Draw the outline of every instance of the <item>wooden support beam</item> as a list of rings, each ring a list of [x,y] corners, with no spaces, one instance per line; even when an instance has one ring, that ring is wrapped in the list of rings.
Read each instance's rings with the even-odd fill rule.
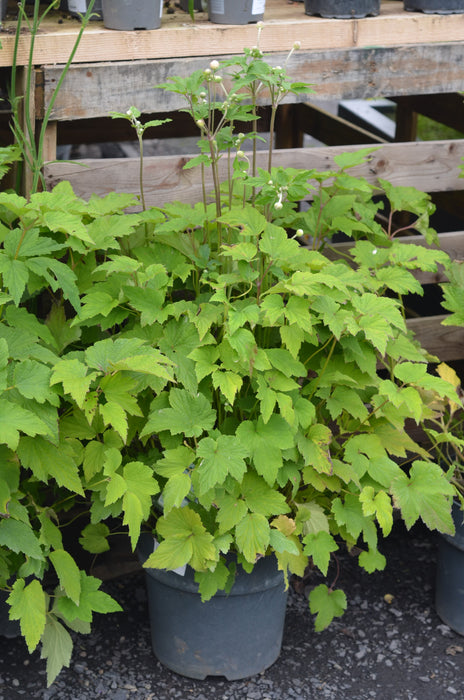
[[[415,141],[417,137],[417,113],[414,108],[413,100],[408,96],[403,98],[398,99],[396,111],[396,121],[395,142]]]
[[[396,102],[398,110],[412,111],[428,117],[440,123],[464,133],[464,97],[461,93],[455,93],[431,94],[400,96],[391,98]]]
[[[276,116],[275,143],[275,148],[301,148],[303,145],[303,133],[300,128],[301,122],[297,110],[298,105],[289,104],[279,105]]]
[[[309,83],[315,86],[317,99],[347,99],[409,95],[413,89],[416,94],[459,91],[464,84],[464,63],[462,59],[462,45],[450,42],[445,44],[432,44],[391,48],[387,47],[301,51],[294,54],[288,67],[292,79]],[[204,69],[207,64],[205,57],[167,58],[160,60],[141,60],[78,64],[71,66],[54,106],[51,117],[58,120],[83,119],[108,116],[110,111],[123,111],[133,104],[146,113],[173,111],[185,105],[180,96],[153,87],[173,75],[189,75],[194,69]],[[44,65],[44,109],[48,105],[54,88],[62,70],[61,65]],[[278,52],[268,56],[270,65],[283,65],[287,54]],[[298,101],[307,102],[310,95],[298,96]]]

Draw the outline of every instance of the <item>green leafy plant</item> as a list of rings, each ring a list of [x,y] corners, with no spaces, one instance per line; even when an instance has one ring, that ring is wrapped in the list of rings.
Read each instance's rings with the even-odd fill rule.
[[[428,223],[433,207],[427,195],[380,180],[378,188],[349,172],[369,156],[369,151],[337,157],[338,168],[324,173],[272,167],[272,147],[268,156],[269,170],[258,168],[254,146],[248,155],[241,149],[246,137],[234,131],[242,123],[257,121],[256,107],[261,89],[272,95],[273,110],[287,92],[302,93],[309,87],[289,81],[285,70],[269,68],[258,46],[236,61],[216,62],[186,78],[174,78],[161,87],[185,95],[188,110],[200,129],[200,156],[188,165],[212,170],[213,192],[209,198],[204,177],[203,200],[192,206],[177,202],[145,212],[144,221],[154,227],[144,246],[135,253],[156,278],[130,290],[121,279],[121,267],[108,267],[105,279],[94,284],[87,298],[96,324],[100,311],[99,301],[109,288],[123,289],[140,313],[140,330],[172,363],[173,376],[145,409],[135,442],[101,493],[102,507],[123,515],[134,545],[143,526],[151,525],[160,543],[145,566],[170,569],[192,565],[204,601],[230,584],[233,576],[223,556],[231,550],[248,571],[260,556],[274,554],[282,571],[302,575],[310,559],[326,575],[332,554],[344,543],[350,548],[361,545],[359,564],[368,571],[384,568],[385,559],[378,549],[378,529],[388,536],[396,507],[410,528],[420,517],[431,529],[453,530],[450,510],[454,489],[437,463],[406,433],[405,424],[411,418],[419,423],[431,416],[430,393],[453,398],[456,391],[445,380],[427,372],[429,357],[407,330],[401,296],[422,290],[413,273],[415,269],[432,270],[448,256],[421,246],[402,243],[395,215],[409,210],[412,222],[408,228],[434,242],[436,235]],[[310,603],[319,630],[345,610],[345,593],[323,583],[311,592]],[[124,464],[134,450],[146,476],[144,504],[129,511],[123,500],[128,481]],[[332,260],[322,254],[339,231],[354,241],[349,254]],[[298,202],[309,197],[313,201],[307,212],[299,212]],[[226,180],[220,182],[219,160],[225,159]],[[387,207],[385,215],[378,194],[382,193]],[[126,435],[135,435],[130,420]]]
[[[433,415],[423,426],[429,440],[430,448],[445,471],[450,482],[455,485],[457,491],[456,495],[464,508],[464,407],[461,377],[455,369],[446,363],[440,363],[437,368],[437,372],[442,379],[447,382],[455,391],[454,395],[444,397],[436,395],[433,406],[434,410]],[[448,314],[442,322],[444,326],[464,327],[463,303],[464,299],[464,270],[462,261],[454,260],[446,267],[447,281],[441,285],[443,293],[442,305]]]
[[[82,17],[81,26],[68,59],[54,89],[37,134],[31,115],[32,111],[30,87],[32,83],[35,63],[34,58],[35,39],[40,29],[41,24],[51,10],[56,8],[59,4],[59,0],[54,0],[40,14],[40,0],[34,0],[32,19],[29,17],[23,4],[18,2],[18,16],[16,28],[11,74],[11,83],[9,93],[12,113],[11,122],[11,128],[22,155],[21,167],[19,168],[16,189],[20,192],[20,182],[22,169],[27,167],[31,174],[30,193],[36,192],[44,183],[42,170],[44,165],[43,156],[43,148],[47,129],[56,99],[80,43],[84,31],[91,18],[95,0],[90,0],[86,13]],[[30,41],[28,61],[25,69],[24,94],[18,94],[17,79],[17,58],[20,38],[23,30],[24,23],[30,35]]]
[[[0,485],[0,587],[9,591],[10,618],[18,621],[30,652],[40,643],[42,657],[47,660],[47,679],[50,684],[63,665],[70,665],[72,639],[69,630],[88,634],[94,613],[117,612],[121,607],[100,589],[101,582],[81,568],[69,550],[73,550],[76,526],[87,549],[95,553],[108,548],[98,540],[110,531],[97,514],[95,525],[89,513],[109,475],[95,476],[101,472],[101,447],[112,445],[114,460],[125,440],[125,409],[139,417],[141,410],[133,399],[119,395],[118,383],[124,376],[132,387],[141,373],[147,386],[170,376],[169,362],[143,339],[118,339],[116,332],[110,334],[102,321],[119,305],[100,298],[102,315],[95,326],[85,320],[89,313],[88,290],[107,251],[118,252],[140,223],[139,217],[124,214],[126,207],[133,202],[133,197],[112,195],[102,200],[93,197],[88,203],[75,197],[68,183],[60,183],[53,192],[34,193],[28,201],[12,192],[0,192],[0,273],[2,277],[0,339],[0,410],[2,426],[0,445],[2,463]],[[141,490],[138,466],[130,463],[123,468],[137,494]],[[136,497],[128,487],[124,502],[135,504]],[[13,151],[6,148],[0,161],[11,160]],[[134,273],[134,260],[129,267],[128,280]],[[74,323],[79,309],[83,325]],[[99,434],[104,443],[93,440]]]
[[[450,505],[455,489],[438,464],[404,430],[408,418],[420,423],[433,415],[433,396],[454,398],[455,390],[445,379],[427,372],[429,357],[407,330],[401,295],[422,291],[413,274],[416,269],[434,270],[445,254],[401,242],[395,214],[410,211],[411,229],[433,241],[428,219],[433,207],[426,195],[382,181],[377,188],[350,172],[370,154],[342,155],[330,172],[273,167],[271,147],[267,170],[258,168],[256,142],[257,103],[263,91],[272,96],[273,111],[287,93],[301,94],[310,88],[290,81],[284,68],[270,68],[257,47],[235,62],[216,64],[185,79],[175,78],[164,87],[183,93],[200,131],[200,157],[194,161],[204,172],[203,200],[192,206],[177,202],[127,215],[133,196],[113,194],[83,202],[65,181],[49,192],[35,192],[27,199],[10,192],[0,193],[0,274],[2,280],[0,338],[0,394],[2,474],[0,485],[0,585],[10,591],[11,618],[17,619],[31,651],[41,642],[50,681],[71,656],[70,630],[88,631],[93,613],[119,609],[69,552],[63,535],[70,522],[79,522],[79,544],[95,555],[108,549],[112,531],[127,532],[134,549],[143,529],[154,532],[160,544],[146,565],[171,570],[188,563],[193,569],[204,601],[233,583],[233,569],[226,564],[225,553],[234,552],[239,563],[249,572],[259,557],[274,554],[283,573],[302,575],[310,560],[324,575],[337,548],[360,546],[359,565],[370,572],[386,564],[378,546],[378,529],[388,536],[396,507],[409,527],[420,518],[431,528],[452,532]],[[345,594],[332,583],[314,588],[309,600],[319,630],[345,610]],[[323,254],[340,231],[352,241],[351,251],[333,259]],[[235,130],[248,121],[252,126],[250,154],[244,151],[245,136]],[[206,185],[210,168],[214,187],[211,198]],[[300,211],[301,200],[311,201],[307,211]]]
[[[144,169],[143,138],[146,130],[149,128],[157,127],[172,120],[168,119],[160,120],[151,120],[143,124],[140,120],[141,113],[135,106],[130,106],[126,113],[112,112],[110,113],[112,118],[122,118],[129,122],[133,128],[137,137],[139,148],[139,158],[140,162],[139,175],[140,197],[143,211],[146,209],[144,190],[143,173]]]

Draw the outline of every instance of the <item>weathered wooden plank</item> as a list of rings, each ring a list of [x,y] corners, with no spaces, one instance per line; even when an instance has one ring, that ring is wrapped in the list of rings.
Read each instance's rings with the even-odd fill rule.
[[[459,178],[460,161],[464,154],[464,141],[441,141],[417,143],[385,144],[374,151],[368,163],[353,169],[353,173],[363,175],[375,184],[379,177],[398,185],[411,185],[428,192],[464,189],[464,180]],[[70,181],[78,195],[87,198],[94,192],[102,196],[111,191],[139,193],[139,160],[122,159],[86,160],[81,163],[87,167],[66,163],[47,164],[45,171],[47,186],[51,187],[63,178]],[[183,166],[190,156],[161,156],[144,159],[145,166],[144,173],[145,196],[148,204],[160,206],[166,202],[178,199],[187,202],[201,201],[201,180],[199,168],[184,170]],[[359,146],[341,147],[329,147],[298,149],[283,149],[275,152],[273,164],[285,167],[326,170],[334,167],[333,157],[342,152],[359,150]],[[266,167],[266,153],[258,153],[260,167]],[[212,189],[212,182],[207,180],[207,190]],[[221,160],[221,164],[224,169],[227,164]]]
[[[311,17],[304,14],[304,4],[288,3],[281,0],[267,0],[265,16],[266,29],[262,36],[261,46],[265,52],[287,51],[297,39],[304,51],[372,46],[393,46],[434,42],[464,42],[464,15],[428,15],[404,12],[402,2],[382,2],[380,16],[357,20],[339,20]],[[168,58],[174,56],[218,56],[226,53],[240,53],[244,47],[256,45],[256,25],[230,26],[212,24],[199,14],[194,26],[184,12],[177,11],[170,15],[164,14],[161,28],[153,31],[118,32],[105,29],[100,22],[92,22],[85,31],[74,62],[98,62],[111,60],[149,58]],[[38,64],[66,62],[80,26],[76,19],[64,19],[56,12],[45,21],[35,42],[34,62]],[[14,22],[6,21],[3,28],[0,66],[11,65],[14,40]],[[18,64],[27,64],[30,37],[25,34],[19,43]]]
[[[343,50],[311,50],[295,52],[287,68],[293,79],[306,82],[314,86],[317,99],[347,99],[416,94],[460,91],[464,83],[463,45],[451,43],[434,43],[428,45],[347,49]],[[207,68],[209,60],[203,56],[199,58],[181,58],[158,60],[121,61],[76,65],[72,66],[60,91],[51,116],[58,120],[99,117],[107,116],[110,111],[122,111],[135,104],[143,113],[173,111],[185,105],[181,97],[152,87],[173,75],[188,75],[193,70]],[[63,68],[58,65],[45,65],[43,69],[43,110],[48,107],[54,88]],[[270,65],[283,65],[287,54],[278,52],[269,56]],[[298,101],[307,102],[309,95],[300,95]]]
[[[408,328],[413,331],[416,337],[419,341],[431,354],[435,355],[442,361],[447,362],[464,359],[464,328],[452,326],[442,326],[442,320],[447,316],[434,316],[411,319],[407,321]]]

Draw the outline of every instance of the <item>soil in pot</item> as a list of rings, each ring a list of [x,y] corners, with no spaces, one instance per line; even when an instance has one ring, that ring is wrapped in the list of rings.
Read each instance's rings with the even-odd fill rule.
[[[380,11],[380,0],[305,0],[305,13],[311,15],[318,15],[325,18],[354,19],[378,15]]]
[[[155,569],[145,569],[149,607],[153,651],[161,663],[175,672],[191,678],[204,679],[209,676],[223,676],[230,680],[236,680],[262,672],[276,661],[280,653],[284,625],[287,596],[282,572],[278,571],[275,557],[266,557],[259,560],[249,575],[238,565],[236,579],[229,596],[221,590],[207,602],[202,603],[194,577],[194,571],[189,567],[179,573]],[[138,545],[138,556],[144,562],[155,547],[152,535],[142,535]]]

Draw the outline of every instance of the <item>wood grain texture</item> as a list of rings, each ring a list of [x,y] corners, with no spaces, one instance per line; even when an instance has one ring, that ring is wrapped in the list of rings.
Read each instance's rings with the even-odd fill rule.
[[[451,141],[399,143],[385,144],[373,152],[369,162],[352,170],[353,174],[363,175],[375,184],[381,177],[397,185],[412,185],[426,192],[464,190],[464,179],[458,177],[461,159],[464,155],[464,141]],[[94,192],[102,196],[111,191],[132,192],[136,195],[139,191],[139,162],[137,158],[119,159],[89,160],[82,161],[82,166],[65,163],[56,163],[45,166],[46,185],[51,188],[59,181],[65,179],[70,181],[78,195],[86,199]],[[199,168],[184,170],[184,165],[191,156],[162,156],[145,158],[144,182],[147,204],[159,206],[176,199],[192,203],[201,200],[201,181]],[[277,150],[274,155],[273,165],[307,169],[327,170],[334,167],[333,157],[342,152],[359,150],[360,146],[344,146]],[[266,167],[266,153],[258,153],[260,167]],[[212,190],[212,181],[207,181],[207,189]],[[226,162],[221,160],[221,166],[225,168]]]
[[[412,331],[419,342],[432,354],[436,356],[442,361],[447,362],[464,359],[464,328],[452,326],[443,326],[442,322],[447,316],[431,316],[411,319],[407,320],[407,326]]]
[[[261,46],[265,52],[285,52],[298,39],[304,52],[325,49],[353,48],[426,44],[433,42],[464,42],[464,15],[428,15],[403,11],[403,2],[382,2],[380,16],[356,20],[324,19],[305,15],[303,3],[289,3],[284,0],[266,0],[265,29],[262,36]],[[195,56],[217,56],[229,53],[240,53],[244,46],[256,45],[256,25],[244,26],[216,25],[207,21],[201,12],[193,25],[185,13],[178,11],[171,15],[164,14],[161,28],[153,31],[113,31],[105,29],[100,22],[92,22],[86,30],[75,58],[75,63]],[[43,24],[35,45],[34,63],[39,64],[66,63],[79,28],[79,20],[68,18],[62,19],[61,13],[53,13]],[[3,48],[0,52],[0,66],[11,65],[14,40],[14,22],[7,20],[2,29],[1,37]],[[19,64],[26,64],[29,47],[29,36],[25,33],[20,42],[18,57]]]
[[[287,68],[293,79],[311,84],[318,99],[347,99],[426,94],[461,91],[464,83],[463,45],[450,43],[442,44],[435,43],[429,45],[337,50],[301,51],[293,55]],[[185,105],[182,97],[153,87],[174,75],[187,76],[194,70],[207,68],[209,60],[204,57],[180,58],[173,59],[105,62],[73,65],[64,82],[53,109],[51,118],[59,120],[83,119],[107,116],[110,111],[120,111],[134,104],[144,113],[173,111]],[[46,110],[63,67],[48,65],[43,67],[43,81],[42,109]],[[287,54],[279,52],[268,57],[271,65],[283,65]],[[307,102],[310,94],[298,96],[298,101]]]

